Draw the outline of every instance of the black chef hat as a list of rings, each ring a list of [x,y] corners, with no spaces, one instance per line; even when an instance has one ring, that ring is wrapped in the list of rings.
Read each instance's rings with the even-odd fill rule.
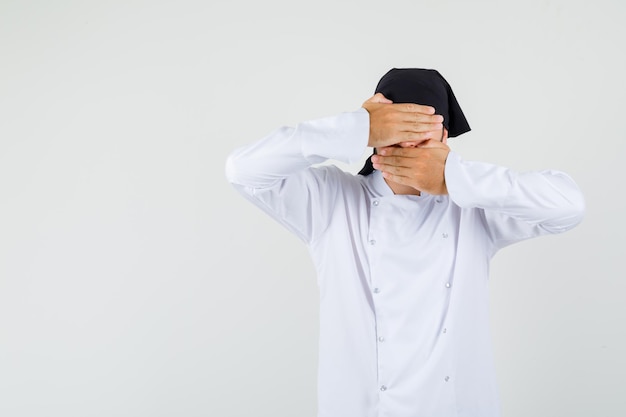
[[[442,115],[444,119],[443,124],[448,131],[448,137],[456,137],[471,130],[469,125],[449,84],[439,72],[433,69],[409,68],[392,68],[380,79],[374,93],[381,93],[394,103],[412,103],[431,106],[435,108],[435,114]],[[370,156],[359,174],[368,175],[374,170]]]

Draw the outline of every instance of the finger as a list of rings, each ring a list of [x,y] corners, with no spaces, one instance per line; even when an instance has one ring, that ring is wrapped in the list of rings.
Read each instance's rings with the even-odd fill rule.
[[[373,167],[378,170],[384,172],[390,173],[397,176],[404,176],[409,169],[408,167],[392,165],[385,164],[379,163],[373,163]]]
[[[431,115],[435,114],[435,108],[431,106],[412,103],[397,103],[393,105],[399,110],[406,112],[413,112],[426,114]]]
[[[411,158],[406,157],[394,156],[387,156],[376,155],[372,156],[372,164],[377,165],[383,169],[381,170],[386,170],[385,168],[393,167],[396,168],[411,168]]]
[[[438,124],[442,125],[444,119],[442,115],[433,114],[433,115],[416,112],[398,112],[398,118],[403,121],[417,123]]]
[[[409,142],[422,142],[431,139],[437,139],[440,131],[436,129],[435,130],[419,131],[402,131],[398,132],[394,137],[398,139],[396,143]]]
[[[377,148],[377,151],[375,156],[378,155],[385,155],[390,154],[388,153],[396,147],[394,146],[384,146],[386,147],[381,147]]]
[[[398,131],[405,132],[412,132],[419,133],[432,131],[437,133],[440,138],[441,134],[442,124],[440,123],[418,123],[402,122],[398,127]]]
[[[382,175],[383,177],[395,183],[412,186],[410,178],[402,175],[394,174],[383,170]]]
[[[379,148],[376,156],[379,158],[390,158],[394,157],[413,158],[417,157],[427,151],[418,147],[405,147],[407,148],[392,146],[388,146],[390,147]],[[380,159],[381,162],[387,163],[389,160]]]
[[[443,128],[443,116],[439,115],[428,115],[412,112],[397,112],[397,111],[388,115],[390,121],[395,122],[403,127],[399,130],[417,131],[434,130],[438,130],[441,132]]]
[[[424,149],[433,148],[448,149],[448,145],[435,139],[429,139],[418,144],[417,147],[420,148]]]
[[[387,98],[381,93],[377,93],[373,96],[376,97],[377,102],[384,103],[393,103],[392,100],[391,100]]]
[[[394,121],[399,122],[416,123],[437,124],[442,125],[444,119],[442,115],[428,114],[417,112],[410,112],[400,111],[395,108],[390,108],[390,116]]]
[[[413,120],[402,118],[396,118],[396,122],[399,126],[398,130],[405,131],[416,131],[420,132],[430,130],[437,130],[439,133],[439,137],[441,137],[442,127],[443,129],[443,124],[435,119]]]
[[[368,98],[367,102],[378,103],[393,103],[392,101],[388,99],[381,93],[377,93],[369,99]]]
[[[397,145],[404,148],[437,148],[448,149],[446,137],[440,142],[435,139],[427,139],[420,141],[407,141],[398,143]],[[441,144],[446,145],[445,147]]]

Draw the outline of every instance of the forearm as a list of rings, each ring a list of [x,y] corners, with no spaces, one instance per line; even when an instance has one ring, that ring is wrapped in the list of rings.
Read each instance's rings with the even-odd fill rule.
[[[465,208],[476,207],[518,220],[532,226],[537,226],[549,233],[558,233],[568,230],[580,223],[585,212],[585,202],[581,191],[574,181],[565,173],[552,170],[529,172],[519,172],[487,163],[463,161],[458,154],[450,151],[445,168],[446,185],[451,199],[458,205]]]
[[[302,122],[293,127],[281,127],[263,138],[249,145],[238,148],[229,155],[226,162],[226,177],[231,183],[253,188],[268,188],[290,175],[313,165],[331,159],[347,163],[356,162],[362,155],[367,145],[369,132],[369,114],[364,108],[355,111],[342,113],[338,115]]]

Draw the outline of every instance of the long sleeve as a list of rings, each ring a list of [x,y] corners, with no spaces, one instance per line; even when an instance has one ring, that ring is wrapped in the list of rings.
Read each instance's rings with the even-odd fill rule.
[[[293,127],[285,126],[279,128],[254,143],[235,149],[227,158],[225,170],[227,180],[244,196],[294,233],[308,243],[324,230],[329,220],[328,215],[337,195],[338,187],[333,187],[330,169],[317,169],[312,166],[331,159],[347,163],[357,162],[366,149],[369,133],[369,113],[363,107],[355,111],[343,113],[333,116],[302,122]]]
[[[550,170],[527,172],[519,172],[506,168],[486,163],[462,160],[458,154],[451,150],[446,161],[445,178],[450,198],[461,208],[478,208],[483,210],[485,224],[494,245],[494,252],[503,247],[519,241],[541,235],[561,233],[571,229],[582,221],[585,211],[585,202],[582,192],[570,176],[560,171]]]
[[[226,176],[229,182],[251,188],[268,188],[285,178],[316,163],[321,163],[331,159],[347,163],[356,162],[362,155],[366,147],[369,133],[369,114],[363,107],[353,112],[347,112],[334,116],[302,122],[293,127],[285,126],[278,128],[263,138],[249,145],[238,148],[229,155],[226,162]]]

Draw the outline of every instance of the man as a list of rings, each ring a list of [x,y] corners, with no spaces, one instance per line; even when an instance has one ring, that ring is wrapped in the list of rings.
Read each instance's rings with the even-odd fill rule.
[[[393,69],[380,78],[375,94],[357,110],[278,129],[254,143],[233,151],[226,163],[226,176],[237,190],[305,242],[316,268],[320,299],[320,324],[318,390],[318,417],[492,417],[501,416],[489,333],[488,296],[489,261],[499,249],[524,239],[569,230],[582,221],[585,200],[576,184],[567,174],[553,170],[521,173],[491,164],[465,161],[447,146],[447,139],[471,130],[447,81],[435,70],[411,68]],[[330,159],[355,163],[369,146],[375,151],[357,176],[332,165],[318,165]]]

